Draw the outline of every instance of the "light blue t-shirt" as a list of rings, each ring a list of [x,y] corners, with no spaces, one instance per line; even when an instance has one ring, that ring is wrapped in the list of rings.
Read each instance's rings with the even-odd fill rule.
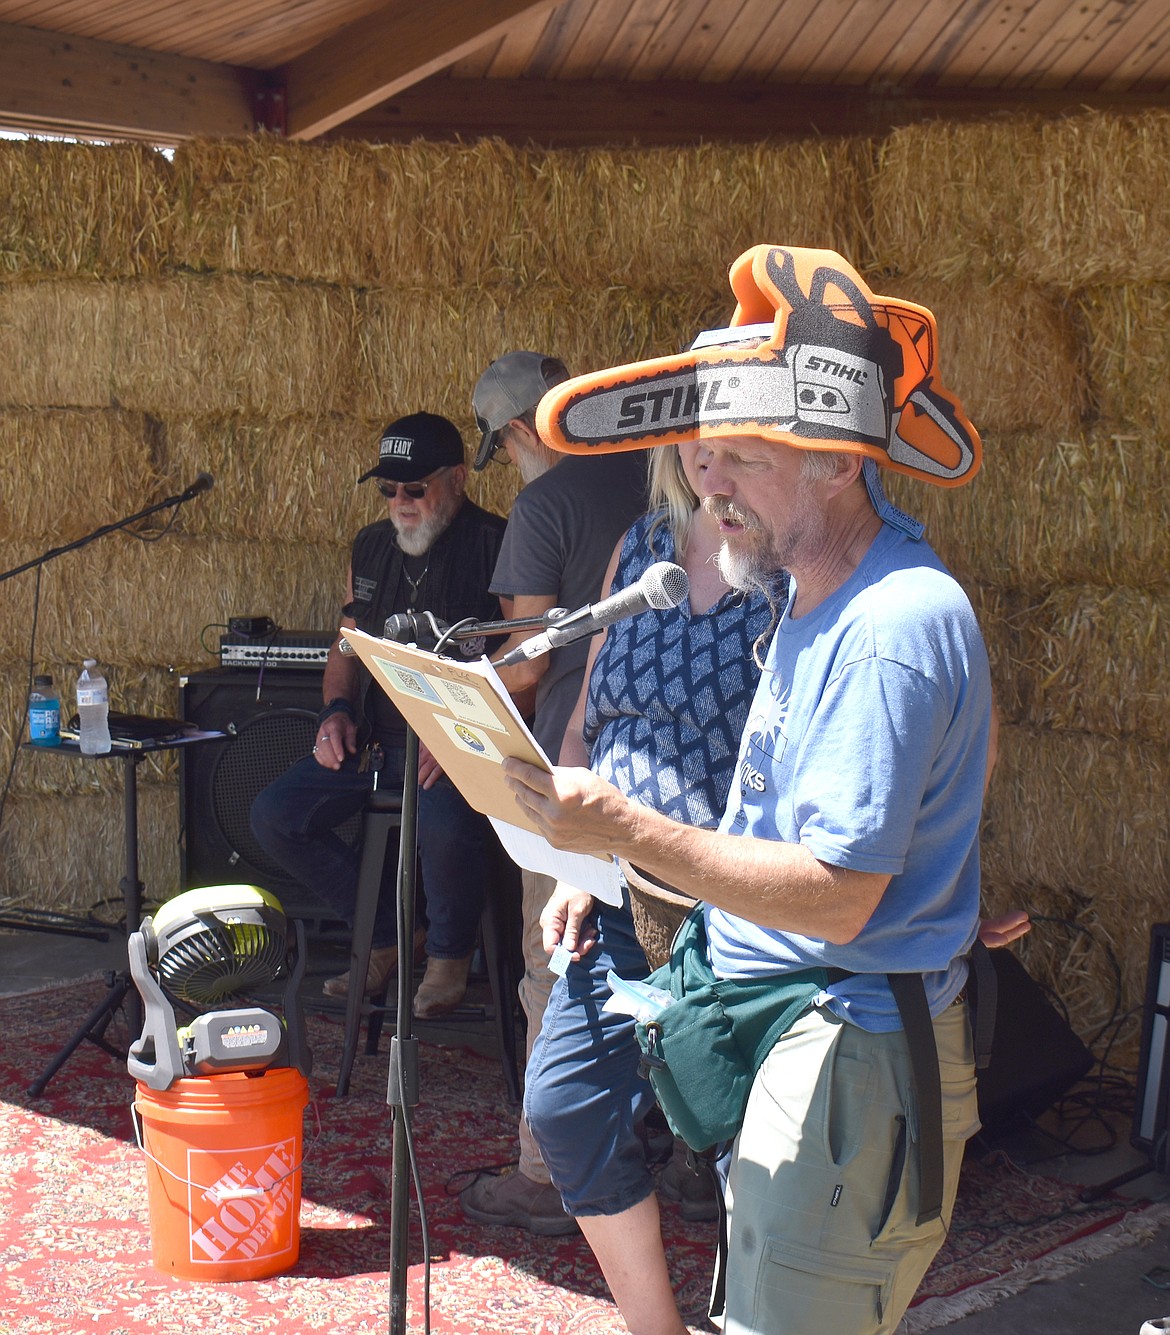
[[[823,964],[860,975],[832,985],[824,1000],[836,1014],[866,1029],[884,1031],[901,1027],[885,972],[923,971],[932,1014],[949,1005],[967,977],[964,956],[977,934],[980,883],[978,838],[990,724],[991,688],[985,647],[969,600],[930,547],[884,524],[859,566],[845,584],[812,612],[793,621],[787,608],[772,641],[741,743],[738,769],[720,829],[728,833],[803,844],[821,861],[837,866],[893,876],[869,922],[853,942],[840,946],[790,933],[767,930],[715,908],[707,912],[712,967],[720,976],[741,977]]]

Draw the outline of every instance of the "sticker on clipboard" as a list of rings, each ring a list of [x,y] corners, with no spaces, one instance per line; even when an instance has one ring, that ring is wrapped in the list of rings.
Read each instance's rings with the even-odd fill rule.
[[[468,753],[481,756],[502,765],[503,755],[483,729],[470,726],[459,721],[436,715],[437,720],[460,749]]]
[[[427,679],[440,695],[447,709],[460,721],[506,734],[507,728],[492,711],[482,691],[472,683],[458,682],[436,677]]]
[[[382,658],[375,656],[374,661],[393,691],[399,691],[440,706],[444,704],[425,675],[413,668]]]

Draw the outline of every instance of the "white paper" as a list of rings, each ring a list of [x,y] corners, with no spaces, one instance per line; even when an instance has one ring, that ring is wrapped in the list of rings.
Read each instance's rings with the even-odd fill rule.
[[[622,902],[620,874],[615,862],[590,855],[558,850],[541,836],[496,818],[489,817],[504,849],[517,865],[534,872],[545,874],[567,883],[612,906],[619,906]]]

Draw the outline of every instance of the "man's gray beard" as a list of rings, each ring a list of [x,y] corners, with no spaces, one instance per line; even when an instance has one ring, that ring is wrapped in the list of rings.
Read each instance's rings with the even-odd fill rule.
[[[517,464],[524,486],[534,481],[552,468],[560,457],[548,447],[541,444],[540,448],[534,447],[517,449]]]
[[[421,522],[411,530],[405,532],[392,518],[399,548],[407,555],[420,556],[427,552],[452,521],[462,501],[462,495],[454,495],[427,519]]]
[[[721,544],[716,560],[717,569],[724,581],[733,588],[748,593],[760,591],[768,594],[778,572],[771,570],[764,570],[758,549],[754,552],[732,551],[726,541]]]

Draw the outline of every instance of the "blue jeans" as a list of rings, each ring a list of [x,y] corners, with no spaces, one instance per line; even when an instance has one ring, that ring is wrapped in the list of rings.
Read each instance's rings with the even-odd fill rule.
[[[640,1054],[631,1017],[602,1011],[610,992],[605,980],[609,968],[624,978],[643,979],[651,971],[636,936],[627,900],[621,908],[597,906],[598,941],[582,961],[570,964],[566,976],[556,979],[527,1068],[524,1112],[544,1162],[568,1212],[577,1216],[617,1214],[649,1196],[655,1187],[638,1126],[655,1102],[651,1084],[638,1074]]]
[[[347,757],[340,770],[326,769],[310,755],[295,764],[255,796],[250,815],[251,829],[260,844],[278,864],[352,928],[360,853],[338,836],[335,829],[363,808],[373,785],[373,773],[360,773],[357,757]],[[492,862],[494,835],[486,818],[473,810],[445,776],[418,796],[418,851],[426,902],[428,956],[439,959],[464,959],[474,948]],[[396,879],[389,858],[389,874],[384,877],[370,945],[377,950],[396,943]],[[379,787],[402,787],[406,750],[387,747],[385,766],[379,776]]]

